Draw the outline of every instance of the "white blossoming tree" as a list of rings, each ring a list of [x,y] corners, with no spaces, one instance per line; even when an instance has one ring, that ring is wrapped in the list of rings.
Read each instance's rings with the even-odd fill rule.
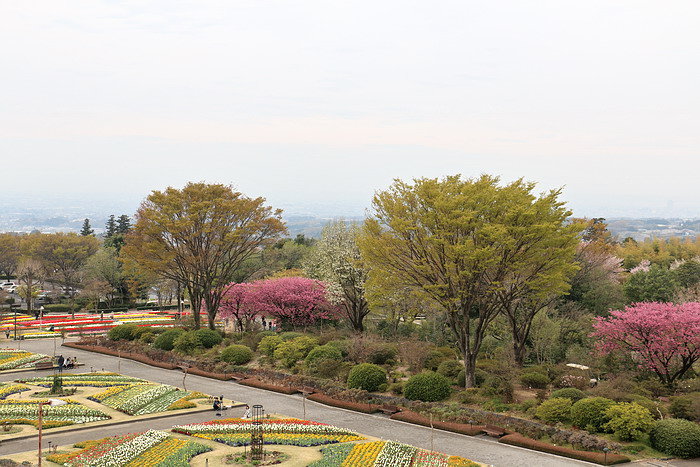
[[[359,229],[356,224],[346,222],[338,219],[326,225],[314,249],[305,262],[304,269],[309,276],[326,283],[331,302],[340,305],[351,326],[355,331],[360,332],[364,331],[363,321],[369,312],[369,308],[365,295],[365,283],[367,279],[367,272],[363,265],[356,240]]]

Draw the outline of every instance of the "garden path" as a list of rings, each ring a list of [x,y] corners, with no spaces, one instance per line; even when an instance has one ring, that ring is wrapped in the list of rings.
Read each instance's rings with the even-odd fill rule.
[[[431,429],[390,419],[382,415],[369,415],[331,407],[309,401],[305,402],[306,412],[304,416],[301,396],[290,396],[239,385],[233,382],[224,382],[188,374],[186,378],[187,389],[214,395],[222,394],[227,398],[251,404],[262,404],[267,412],[308,419],[340,426],[368,435],[387,440],[395,440],[426,449],[431,449]],[[494,439],[482,436],[472,437],[434,429],[432,443],[435,450],[499,467],[561,467],[593,465],[589,463],[501,444]],[[94,370],[117,371],[119,365],[123,374],[161,383],[182,387],[183,373],[178,370],[167,370],[124,359],[119,363],[118,358],[59,346],[57,351],[65,356],[76,356],[85,366],[73,372],[84,372]],[[126,432],[143,431],[150,429],[167,429],[176,424],[196,423],[216,418],[213,412],[201,412],[193,414],[150,420],[121,426],[86,429],[65,434],[45,432],[45,442],[62,445],[71,444],[82,440],[97,439]],[[0,445],[0,456],[35,449],[36,439],[14,441],[7,440]],[[48,339],[22,342],[22,349],[53,355],[54,342]],[[242,416],[242,409],[230,409],[228,413],[224,412],[224,417]],[[0,374],[0,381],[10,381],[16,378],[16,374]],[[50,374],[51,370],[39,370],[37,374]],[[11,340],[8,345],[13,347]]]

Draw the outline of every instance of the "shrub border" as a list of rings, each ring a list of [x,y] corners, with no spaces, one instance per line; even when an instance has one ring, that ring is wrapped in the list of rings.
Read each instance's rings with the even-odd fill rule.
[[[607,454],[607,462],[605,461],[606,457],[604,453],[589,451],[582,451],[555,445],[525,437],[517,433],[513,433],[500,438],[499,442],[504,444],[511,445],[562,456],[603,465],[612,465],[630,462],[629,458],[618,454],[610,453]]]

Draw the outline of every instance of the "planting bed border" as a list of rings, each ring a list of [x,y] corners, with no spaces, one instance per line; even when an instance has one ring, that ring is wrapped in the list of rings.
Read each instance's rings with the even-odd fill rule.
[[[101,346],[83,345],[71,342],[64,342],[61,346],[87,351],[99,353],[112,356],[116,356],[136,361],[142,363],[161,368],[170,370],[179,368],[176,364],[156,361],[140,354],[136,354],[128,352],[120,352]]]
[[[505,444],[603,465],[612,465],[630,462],[629,458],[618,454],[608,453],[606,458],[605,454],[592,451],[584,451],[558,446],[541,441],[532,439],[517,433],[507,430],[505,435],[498,442]],[[224,381],[231,380],[237,380],[238,384],[288,395],[302,392],[302,388],[291,386],[283,386],[263,382],[255,378],[240,379],[241,375],[214,373],[205,371],[195,367],[189,367],[187,373]],[[333,398],[320,392],[307,395],[307,399],[326,405],[355,411],[368,414],[373,414],[381,411],[381,405],[346,401]],[[471,436],[478,435],[484,433],[484,425],[469,425],[461,423],[437,421],[433,420],[433,427],[445,431]],[[429,418],[412,411],[403,409],[403,411],[389,416],[392,419],[427,427],[431,427]],[[127,353],[122,353],[121,357],[166,369],[179,369],[178,365],[155,361],[139,354]],[[120,356],[118,352],[103,346],[83,345],[75,343],[62,343],[63,346],[115,356]]]
[[[283,386],[265,383],[255,378],[249,378],[238,381],[238,384],[242,385],[271,391],[288,395],[291,395],[300,392],[298,388],[293,387],[289,386]]]
[[[630,462],[630,459],[622,455],[611,453],[606,454],[604,453],[589,451],[582,451],[560,446],[553,445],[548,443],[526,437],[516,433],[513,433],[500,438],[499,442],[504,444],[511,445],[562,456],[603,465],[612,465]]]
[[[307,396],[307,399],[313,401],[326,405],[347,409],[359,412],[370,414],[376,413],[380,411],[381,406],[374,404],[362,403],[345,401],[333,398],[321,393],[314,393]]]
[[[433,427],[445,431],[472,436],[478,435],[484,432],[484,425],[469,425],[460,423],[448,422],[433,420]],[[402,421],[418,425],[429,427],[431,426],[429,418],[412,411],[404,410],[404,411],[391,415],[390,419]]]

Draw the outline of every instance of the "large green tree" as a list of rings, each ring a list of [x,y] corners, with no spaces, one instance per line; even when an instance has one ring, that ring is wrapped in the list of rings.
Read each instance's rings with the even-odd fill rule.
[[[165,278],[171,279],[185,286],[190,298],[196,327],[200,326],[200,306],[204,304],[208,317],[209,327],[214,329],[214,322],[221,299],[237,269],[254,253],[273,241],[286,230],[281,220],[281,211],[265,206],[263,198],[249,198],[227,186],[219,184],[189,183],[181,190],[170,187],[163,191],[153,191],[138,209],[134,228],[128,235],[121,253],[125,261]]]
[[[518,278],[534,290],[545,289],[547,279],[535,274],[539,259],[532,253],[551,249],[547,256],[557,263],[563,262],[556,253],[559,246],[563,246],[562,257],[568,259],[572,253],[565,238],[576,233],[564,220],[571,214],[558,199],[560,193],[557,189],[536,197],[533,193],[535,184],[519,180],[501,187],[498,177],[484,175],[477,179],[462,179],[459,175],[439,179],[416,179],[412,185],[398,180],[387,190],[376,194],[373,201],[374,217],[367,220],[359,244],[364,257],[370,267],[370,275],[393,275],[395,279],[405,284],[420,287],[444,308],[449,326],[464,357],[467,388],[474,385],[476,362],[485,334],[489,326],[503,308],[507,284]],[[551,277],[561,281],[559,272]]]
[[[12,233],[0,233],[0,274],[8,278],[14,275],[20,260],[21,252],[20,244],[22,239],[19,235]]]
[[[69,295],[73,297],[81,281],[80,273],[82,268],[90,257],[97,252],[99,245],[99,240],[92,236],[82,236],[75,233],[57,233],[53,234],[42,234],[29,237],[31,245],[28,249],[30,256],[41,262],[50,274],[51,279],[60,284]]]
[[[353,330],[360,332],[364,331],[363,321],[369,312],[369,308],[365,293],[365,283],[367,279],[367,271],[363,264],[356,240],[358,235],[359,229],[356,224],[349,224],[341,220],[336,220],[327,224],[322,231],[321,236],[307,260],[304,267],[309,276],[320,280],[327,284],[327,289],[333,302],[337,303],[342,307],[344,314]]]

